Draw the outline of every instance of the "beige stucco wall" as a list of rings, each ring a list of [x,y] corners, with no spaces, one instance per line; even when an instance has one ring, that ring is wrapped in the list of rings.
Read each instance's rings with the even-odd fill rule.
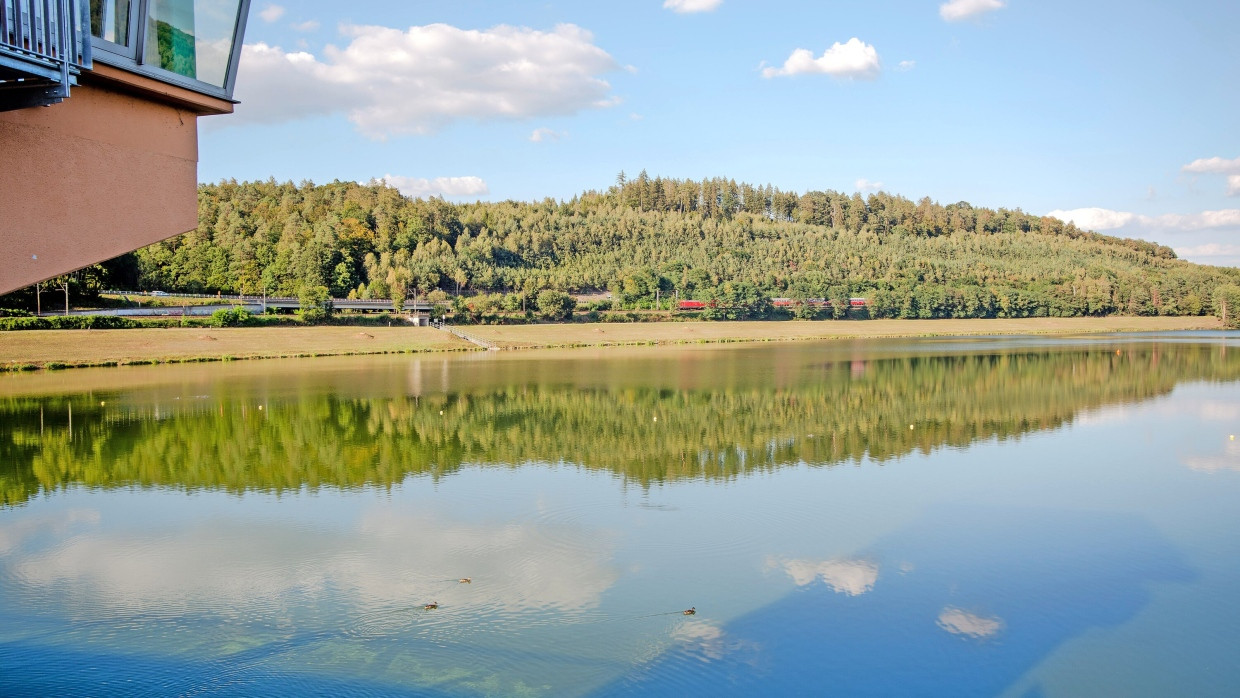
[[[49,107],[0,112],[0,294],[99,262],[197,227],[197,113],[193,108],[151,98],[101,82],[74,87],[68,100]]]

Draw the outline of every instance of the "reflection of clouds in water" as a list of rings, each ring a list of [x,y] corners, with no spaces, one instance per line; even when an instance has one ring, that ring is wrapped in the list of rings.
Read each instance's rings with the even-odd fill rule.
[[[879,571],[878,565],[870,561],[861,559],[834,559],[821,562],[806,560],[767,561],[769,566],[782,568],[792,579],[797,586],[806,586],[819,577],[836,592],[855,596],[871,591],[877,579]]]
[[[671,632],[671,639],[679,645],[681,652],[703,663],[715,662],[725,660],[731,665],[742,664],[756,665],[756,661],[761,654],[761,647],[752,641],[730,635],[721,628],[709,622],[695,619],[682,622]]]
[[[1181,457],[1181,462],[1186,466],[1194,471],[1208,473],[1215,473],[1228,470],[1240,471],[1240,441],[1230,441],[1226,442],[1222,453],[1213,455],[1194,455]]]
[[[686,650],[698,656],[703,661],[710,661],[722,659],[727,651],[724,631],[720,628],[707,622],[699,621],[686,621],[678,626],[672,633],[673,640],[684,646]]]
[[[65,536],[71,529],[80,525],[92,527],[99,524],[101,517],[97,510],[69,510],[63,514],[39,516],[22,519],[12,524],[0,526],[0,555],[6,555],[15,550],[32,537],[39,535],[48,535]]]
[[[1090,426],[1103,425],[1122,422],[1128,420],[1134,412],[1125,405],[1116,405],[1114,406],[1106,406],[1095,409],[1081,411],[1074,417],[1073,422],[1079,426]]]
[[[359,606],[382,607],[435,600],[455,606],[493,606],[515,611],[538,609],[579,610],[596,605],[602,593],[614,583],[618,574],[607,565],[611,548],[591,531],[533,524],[487,525],[444,521],[442,517],[404,515],[386,510],[363,517],[356,531],[309,531],[271,523],[240,525],[211,522],[186,531],[96,532],[61,541],[39,553],[12,558],[17,578],[30,585],[45,586],[70,583],[79,600],[125,610],[211,609],[233,613],[281,607],[291,598],[344,598]],[[472,585],[446,584],[446,578],[473,577]]]
[[[1203,421],[1226,422],[1240,422],[1240,403],[1221,400],[1197,400],[1187,394],[1148,404],[1135,406],[1131,405],[1114,405],[1083,411],[1075,417],[1075,423],[1082,426],[1101,425],[1125,422],[1140,414],[1171,418],[1196,418]]]
[[[991,637],[1003,629],[1003,621],[996,617],[986,617],[974,614],[957,608],[947,607],[940,614],[937,620],[938,626],[949,633],[975,638]]]
[[[1213,400],[1202,402],[1199,407],[1198,413],[1201,418],[1205,420],[1216,421],[1240,421],[1240,403],[1236,403]]]

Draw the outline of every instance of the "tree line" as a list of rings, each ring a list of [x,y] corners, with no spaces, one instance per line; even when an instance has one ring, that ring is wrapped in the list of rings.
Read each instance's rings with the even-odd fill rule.
[[[1240,270],[1199,265],[1179,260],[1168,246],[1082,231],[1070,223],[1013,210],[919,201],[880,192],[865,196],[829,191],[791,192],[719,178],[699,180],[652,178],[643,172],[633,179],[621,174],[607,190],[587,191],[566,201],[452,203],[436,198],[414,200],[379,182],[222,182],[199,187],[199,225],[195,231],[142,249],[115,264],[125,284],[148,289],[298,296],[313,288],[333,297],[399,298],[435,295],[489,296],[494,307],[525,307],[545,290],[582,294],[609,292],[616,308],[642,308],[671,298],[713,300],[726,318],[770,314],[770,297],[830,299],[827,306],[793,305],[804,317],[845,315],[839,304],[851,297],[867,297],[870,316],[908,318],[1139,315],[1195,315],[1216,312],[1218,288],[1240,283]]]

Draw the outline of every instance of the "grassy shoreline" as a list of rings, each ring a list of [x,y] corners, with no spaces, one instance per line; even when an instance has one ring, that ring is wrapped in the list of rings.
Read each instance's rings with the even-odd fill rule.
[[[99,330],[31,330],[0,335],[0,372],[47,369],[282,358],[475,351],[481,348],[443,331],[430,328],[320,326],[312,327],[215,328]],[[501,349],[561,348],[912,337],[1072,334],[1222,329],[1221,323],[1213,317],[1109,317],[1101,318],[1040,318],[1014,319],[726,322],[547,324],[543,325],[469,326],[462,329],[470,335]]]

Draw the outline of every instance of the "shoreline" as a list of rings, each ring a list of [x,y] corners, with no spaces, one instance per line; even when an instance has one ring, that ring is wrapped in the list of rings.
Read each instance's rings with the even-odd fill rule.
[[[485,351],[482,347],[439,329],[413,327],[312,326],[301,327],[129,329],[119,330],[30,330],[0,334],[0,373],[75,368],[235,361],[239,360]],[[762,321],[651,323],[586,323],[462,326],[464,332],[500,350],[548,349],[897,338],[1096,334],[1224,329],[1214,317],[1113,317],[1092,318]]]

